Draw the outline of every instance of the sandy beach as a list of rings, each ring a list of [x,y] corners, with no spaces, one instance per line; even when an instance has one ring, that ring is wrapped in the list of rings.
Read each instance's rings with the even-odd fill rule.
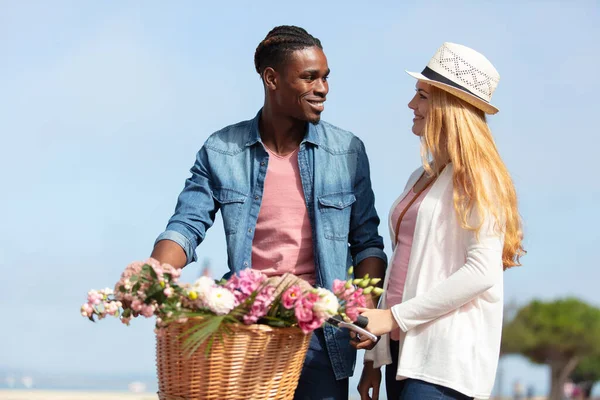
[[[159,397],[153,393],[138,393],[116,392],[102,392],[64,391],[11,390],[0,390],[0,400],[155,400]]]

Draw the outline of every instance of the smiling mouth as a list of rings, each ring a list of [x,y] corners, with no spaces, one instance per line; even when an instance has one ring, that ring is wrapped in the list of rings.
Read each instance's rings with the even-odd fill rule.
[[[307,101],[311,106],[313,108],[319,111],[323,111],[324,109],[324,101],[307,100]]]

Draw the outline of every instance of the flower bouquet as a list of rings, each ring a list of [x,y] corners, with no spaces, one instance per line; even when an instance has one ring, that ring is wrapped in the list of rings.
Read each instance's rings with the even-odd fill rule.
[[[243,399],[254,398],[277,399],[292,399],[295,391],[312,331],[322,326],[329,317],[338,316],[349,322],[356,320],[359,314],[356,308],[365,306],[365,296],[370,294],[381,295],[381,289],[372,287],[380,280],[366,278],[343,281],[336,280],[331,291],[323,288],[314,288],[301,279],[289,274],[270,279],[256,270],[246,269],[226,280],[217,281],[204,276],[191,284],[179,283],[181,270],[149,258],[144,262],[134,262],[126,268],[114,289],[92,290],[88,293],[88,300],[81,308],[81,314],[93,321],[111,315],[128,325],[132,318],[156,316],[157,358],[157,369],[159,381],[159,398],[163,400],[188,399]]]

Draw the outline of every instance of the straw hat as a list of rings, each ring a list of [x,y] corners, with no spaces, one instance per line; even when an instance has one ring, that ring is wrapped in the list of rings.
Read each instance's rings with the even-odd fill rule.
[[[499,110],[491,104],[491,97],[498,84],[500,77],[496,69],[486,57],[472,49],[462,45],[446,42],[441,46],[422,72],[418,73],[406,71],[411,76],[426,83],[437,87],[454,95],[489,114],[496,114]]]

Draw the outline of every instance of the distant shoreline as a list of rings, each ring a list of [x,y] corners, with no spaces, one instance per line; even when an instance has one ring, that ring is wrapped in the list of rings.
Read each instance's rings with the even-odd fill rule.
[[[88,391],[42,390],[20,389],[0,389],[0,400],[157,400],[157,394],[148,392],[144,393],[118,392],[112,391]]]

